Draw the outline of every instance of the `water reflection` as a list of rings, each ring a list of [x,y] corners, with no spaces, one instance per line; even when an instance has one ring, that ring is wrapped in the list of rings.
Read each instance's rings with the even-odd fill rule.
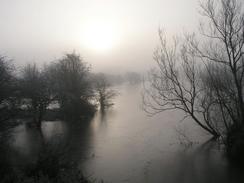
[[[8,159],[10,164],[15,167],[25,167],[38,162],[40,158],[40,154],[50,154],[58,156],[62,153],[62,160],[65,161],[80,163],[87,157],[86,152],[88,152],[90,147],[90,142],[92,135],[90,135],[89,126],[90,125],[89,120],[82,120],[84,121],[68,122],[69,121],[64,122],[60,121],[50,122],[43,122],[41,130],[36,128],[30,127],[26,124],[21,125],[15,128],[12,135],[12,139],[9,143],[8,153],[12,155]],[[3,148],[6,149],[6,147]]]
[[[114,108],[108,111],[105,115],[98,113],[93,120],[91,126],[93,133],[93,147],[91,150],[96,156],[86,161],[83,165],[83,170],[89,175],[91,174],[97,178],[110,182],[129,182],[136,183],[157,182],[176,183],[183,182],[187,183],[218,182],[235,182],[243,179],[243,175],[235,171],[230,170],[231,168],[224,156],[222,151],[216,142],[208,141],[210,137],[203,132],[189,121],[183,123],[187,131],[188,137],[195,140],[192,147],[188,149],[181,145],[177,138],[177,134],[174,128],[182,118],[182,113],[175,111],[149,118],[140,110],[140,87],[125,86],[118,89],[121,94],[116,100]]]
[[[15,166],[20,166],[38,161],[40,157],[40,152],[46,151],[58,154],[67,162],[74,162],[88,175],[99,180],[103,179],[108,182],[124,182],[141,183],[154,182],[177,183],[181,182],[186,183],[192,183],[219,182],[223,183],[236,182],[243,182],[243,177],[242,170],[233,168],[224,157],[221,147],[215,141],[206,141],[210,138],[188,120],[184,125],[193,139],[198,142],[188,149],[181,145],[177,140],[177,134],[174,129],[183,115],[176,111],[156,116],[152,118],[146,117],[140,107],[140,87],[122,86],[118,88],[120,94],[116,99],[114,107],[103,113],[98,111],[92,120],[69,121],[43,122],[41,131],[36,129],[30,128],[26,125],[22,125],[16,128],[13,133],[13,139],[10,144],[11,150],[7,159]]]

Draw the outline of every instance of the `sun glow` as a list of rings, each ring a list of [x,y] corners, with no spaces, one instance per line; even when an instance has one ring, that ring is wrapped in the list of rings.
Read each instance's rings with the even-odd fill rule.
[[[91,21],[87,23],[86,23],[82,31],[83,33],[82,37],[82,41],[85,47],[92,49],[96,51],[101,51],[103,52],[112,49],[116,44],[118,40],[118,31],[116,30],[116,26],[115,26],[111,23],[106,22],[102,21]]]

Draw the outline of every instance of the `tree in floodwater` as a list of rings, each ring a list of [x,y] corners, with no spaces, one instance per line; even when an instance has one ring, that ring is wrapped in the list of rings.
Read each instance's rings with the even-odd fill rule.
[[[55,99],[59,102],[61,111],[63,114],[63,116],[72,117],[79,117],[82,115],[87,116],[93,114],[95,110],[95,106],[91,104],[91,99],[94,95],[92,89],[91,84],[88,77],[90,70],[89,66],[84,62],[80,56],[74,53],[70,53],[72,54],[67,54],[49,67],[50,79],[52,82],[52,92],[55,97]]]
[[[49,87],[45,72],[40,70],[36,65],[37,64],[28,64],[22,69],[22,74],[19,80],[20,89],[21,93],[20,96],[22,101],[27,107],[32,116],[33,122],[40,128],[41,124],[42,119],[47,107],[50,103],[52,101],[50,87]]]
[[[173,41],[173,45],[169,45],[166,39],[166,35],[163,31],[159,31],[160,41],[161,44],[159,49],[155,51],[154,58],[159,68],[150,71],[148,79],[144,84],[145,91],[143,97],[144,108],[146,112],[152,115],[165,111],[177,109],[181,110],[185,112],[185,118],[190,117],[201,127],[208,132],[214,136],[219,136],[218,129],[216,129],[214,124],[210,122],[207,118],[204,118],[205,114],[205,106],[202,105],[202,91],[200,73],[201,69],[197,66],[195,53],[189,53],[187,45],[175,39]]]
[[[228,0],[222,1],[218,4],[214,0],[209,0],[204,4],[202,4],[202,14],[210,20],[210,24],[208,24],[209,29],[204,28],[204,25],[201,26],[201,32],[208,40],[208,46],[199,43],[193,39],[189,40],[192,49],[196,50],[199,56],[204,62],[206,66],[206,72],[208,76],[208,82],[204,82],[207,89],[206,95],[210,96],[215,99],[209,103],[216,108],[216,112],[211,119],[220,121],[223,127],[221,134],[224,138],[224,142],[227,148],[228,155],[244,162],[243,154],[244,152],[244,107],[244,59],[244,17],[243,4],[237,0]]]
[[[15,125],[10,119],[14,117],[16,113],[15,108],[16,110],[16,101],[15,103],[16,95],[16,79],[14,75],[14,70],[15,72],[14,66],[13,66],[11,61],[2,56],[0,56],[0,138],[1,140],[3,136],[6,136],[9,132]]]
[[[0,56],[0,103],[4,103],[2,102],[10,97],[10,93],[12,88],[12,83],[14,78],[13,73],[13,67],[10,63],[10,61],[5,59],[4,57]]]
[[[95,90],[97,94],[97,100],[100,106],[101,111],[104,112],[105,109],[110,107],[111,106],[115,104],[112,102],[113,98],[117,95],[117,92],[114,90],[110,88],[110,85],[103,74],[100,74],[100,75],[96,77],[95,82]]]
[[[144,107],[146,111],[152,115],[161,112],[169,110],[179,109],[184,111],[187,117],[191,117],[198,125],[215,137],[222,136],[228,147],[240,141],[240,137],[243,137],[244,115],[244,98],[243,94],[244,60],[243,50],[244,40],[244,18],[242,6],[237,0],[233,0],[217,1],[209,0],[201,4],[202,13],[205,24],[201,24],[200,29],[201,34],[198,38],[195,34],[188,35],[182,40],[175,38],[172,44],[169,44],[166,35],[163,31],[159,30],[160,44],[159,48],[155,51],[154,58],[157,64],[157,68],[151,71],[149,74],[148,82],[145,82]],[[238,140],[235,135],[230,134],[239,134]],[[242,141],[242,147],[244,147],[243,139]]]

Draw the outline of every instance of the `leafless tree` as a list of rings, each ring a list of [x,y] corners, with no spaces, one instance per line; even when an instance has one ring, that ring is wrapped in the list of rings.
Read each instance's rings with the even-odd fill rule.
[[[0,103],[4,102],[2,101],[9,97],[9,92],[12,90],[10,90],[12,82],[14,77],[13,76],[13,66],[11,65],[11,61],[5,59],[7,58],[0,56]]]
[[[37,64],[27,64],[22,71],[22,74],[19,80],[20,82],[20,88],[21,94],[20,96],[25,103],[28,108],[33,116],[33,120],[38,127],[40,127],[42,119],[47,107],[50,103],[52,101],[50,88],[48,85],[48,81],[46,77],[45,72],[40,70],[36,65]]]
[[[205,24],[200,24],[200,32],[202,37],[200,38],[194,34],[185,36],[183,40],[174,39],[173,44],[169,44],[164,31],[159,30],[160,42],[160,47],[155,51],[154,58],[157,64],[157,69],[153,70],[149,75],[149,82],[145,82],[144,106],[146,111],[151,114],[154,114],[168,110],[179,109],[185,111],[186,117],[190,116],[197,124],[210,133],[215,136],[223,135],[235,126],[240,128],[244,123],[244,103],[243,95],[244,59],[243,55],[244,33],[244,17],[242,11],[242,6],[235,0],[219,0],[217,1],[210,0],[201,4],[202,14],[206,19],[204,20]]]
[[[190,41],[192,48],[197,50],[199,56],[203,61],[205,63],[209,78],[216,97],[221,102],[218,102],[220,109],[224,111],[225,115],[222,115],[226,125],[227,129],[229,129],[229,124],[238,127],[242,126],[244,123],[244,98],[243,94],[244,60],[243,51],[244,39],[244,16],[242,6],[243,5],[236,0],[227,0],[216,3],[216,1],[208,0],[206,3],[201,5],[202,9],[202,15],[206,17],[209,20],[208,29],[204,28],[204,23],[201,27],[201,32],[207,39],[208,45],[204,44],[199,44],[194,41]]]
[[[91,98],[93,97],[93,93],[91,83],[88,77],[90,71],[90,67],[83,60],[79,55],[75,53],[70,53],[72,54],[67,54],[62,58],[52,64],[49,68],[49,80],[52,81],[52,92],[55,99],[59,102],[61,110],[63,110],[64,114],[71,116],[78,116],[87,114],[93,111],[94,107],[90,102]]]
[[[110,88],[110,85],[103,74],[101,74],[95,78],[95,90],[97,94],[97,100],[100,105],[100,108],[102,112],[107,108],[113,105],[112,99],[118,94],[116,91]]]
[[[219,136],[219,133],[214,124],[211,123],[205,116],[206,110],[202,104],[203,101],[200,74],[200,66],[197,65],[196,60],[196,52],[187,45],[188,44],[183,43],[175,38],[172,45],[169,45],[168,41],[167,41],[165,32],[159,30],[160,42],[160,47],[155,51],[154,55],[154,59],[157,64],[157,69],[152,70],[149,74],[148,82],[144,82],[145,93],[143,94],[144,108],[146,112],[152,115],[169,110],[178,109],[184,111],[186,115],[184,118],[191,117],[198,125],[211,134],[215,136]]]
[[[16,79],[14,75],[14,66],[13,66],[11,61],[2,56],[0,56],[0,140],[2,143],[1,139],[4,137],[9,134],[9,133],[16,124],[15,124],[12,119],[10,122],[11,117],[13,119],[16,112],[14,111],[15,107],[15,97],[14,97],[16,90]]]

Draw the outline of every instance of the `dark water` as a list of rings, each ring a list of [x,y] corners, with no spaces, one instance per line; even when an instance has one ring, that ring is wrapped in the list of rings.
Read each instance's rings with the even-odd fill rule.
[[[141,183],[153,182],[176,183],[215,183],[244,182],[242,171],[230,165],[225,158],[221,145],[215,142],[207,141],[211,138],[189,120],[183,122],[179,122],[184,115],[178,111],[169,112],[152,117],[147,117],[140,107],[141,103],[140,86],[134,86],[124,85],[117,88],[121,94],[115,100],[115,106],[104,114],[98,112],[94,118],[90,121],[81,120],[82,125],[72,124],[71,126],[70,122],[44,122],[42,126],[42,132],[35,130],[24,125],[17,127],[13,133],[13,137],[10,143],[13,153],[9,155],[9,159],[13,162],[13,166],[22,165],[36,160],[39,152],[45,143],[51,144],[51,148],[63,149],[67,149],[65,155],[68,160],[78,162],[80,167],[87,176],[108,182],[118,183],[122,182]]]

